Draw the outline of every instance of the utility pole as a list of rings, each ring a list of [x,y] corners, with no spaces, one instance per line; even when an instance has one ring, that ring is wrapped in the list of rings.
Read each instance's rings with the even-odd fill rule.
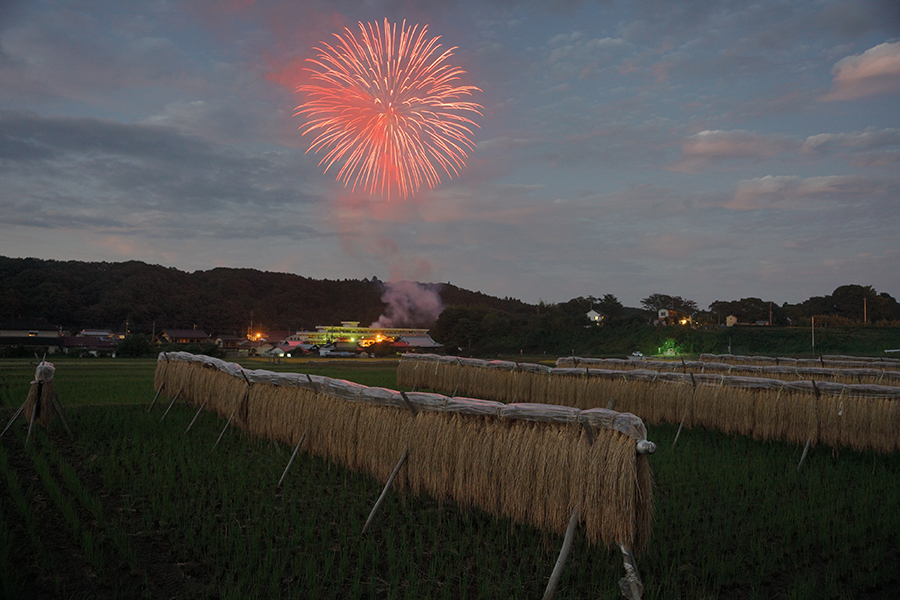
[[[815,337],[814,320],[814,316],[812,316],[811,319],[811,324],[812,346],[812,353],[814,357],[815,355]]]

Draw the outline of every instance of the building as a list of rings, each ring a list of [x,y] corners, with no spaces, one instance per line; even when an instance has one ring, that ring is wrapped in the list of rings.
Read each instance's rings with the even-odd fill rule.
[[[592,309],[586,313],[586,316],[589,321],[594,324],[599,325],[603,324],[606,318],[606,315],[593,309]]]
[[[32,349],[36,352],[45,352],[52,354],[60,350],[62,346],[62,336],[60,328],[51,324],[43,318],[36,319],[18,319],[0,323],[0,347],[16,347]]]
[[[288,337],[286,341],[296,341],[323,347],[335,342],[337,348],[342,349],[352,348],[354,344],[363,349],[379,342],[402,339],[407,347],[433,350],[443,347],[431,338],[426,328],[394,328],[360,327],[358,321],[342,321],[340,326],[317,326],[315,331],[299,331]]]
[[[201,344],[211,342],[210,338],[206,333],[201,330],[189,330],[165,329],[159,335],[159,340],[166,343],[183,344]]]
[[[220,335],[215,338],[215,343],[221,348],[227,351],[237,351],[241,345],[247,338],[235,335]]]
[[[62,338],[62,349],[65,354],[87,354],[93,356],[109,355],[115,357],[117,345],[117,340],[107,336],[76,335],[78,336],[68,336]]]
[[[658,317],[654,324],[657,324],[665,326],[674,325],[693,325],[692,316],[684,312],[673,309],[658,309]]]

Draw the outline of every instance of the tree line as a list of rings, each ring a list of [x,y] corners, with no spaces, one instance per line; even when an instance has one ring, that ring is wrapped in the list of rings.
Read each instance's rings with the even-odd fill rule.
[[[377,320],[387,307],[382,300],[385,284],[377,279],[316,280],[292,274],[233,268],[219,268],[191,273],[136,261],[117,263],[0,258],[0,322],[26,318],[43,318],[64,329],[103,328],[146,335],[166,329],[201,329],[211,334],[247,334],[252,320],[255,329],[297,331],[353,319],[365,326]],[[717,346],[699,351],[724,351],[728,347],[720,336],[713,342],[686,341],[691,336],[685,332],[675,335],[675,327],[661,333],[652,323],[659,308],[675,310],[691,316],[693,328],[715,330],[731,314],[742,324],[768,323],[784,327],[809,327],[814,318],[817,327],[900,326],[900,304],[886,292],[877,292],[872,286],[844,285],[825,296],[810,298],[797,304],[779,303],[755,297],[712,302],[705,311],[690,299],[658,293],[649,294],[638,307],[626,307],[612,294],[577,297],[565,302],[529,304],[513,298],[499,298],[447,284],[426,284],[438,289],[445,308],[435,322],[415,325],[430,328],[433,337],[453,353],[488,355],[496,353],[628,353],[641,347],[655,352],[679,336],[683,347]],[[604,315],[602,327],[590,323],[585,315],[592,309]]]
[[[317,280],[297,275],[238,268],[219,268],[189,273],[172,268],[132,261],[118,263],[44,260],[0,257],[0,322],[42,318],[63,329],[77,332],[84,328],[151,334],[166,329],[200,329],[210,334],[246,335],[252,323],[254,329],[265,331],[297,331],[353,320],[367,326],[384,313],[386,306],[382,299],[385,284],[376,277],[369,279]],[[445,305],[479,306],[502,311],[519,311],[528,305],[513,298],[497,298],[444,283],[435,284]]]

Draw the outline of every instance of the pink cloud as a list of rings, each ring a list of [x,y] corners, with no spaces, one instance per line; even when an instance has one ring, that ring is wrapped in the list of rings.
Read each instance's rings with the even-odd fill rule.
[[[692,173],[700,171],[708,164],[729,160],[748,160],[755,161],[770,158],[794,148],[798,144],[779,136],[765,136],[742,130],[725,131],[719,130],[705,130],[691,136],[682,144],[682,158],[666,169],[679,172]]]
[[[870,49],[862,54],[846,57],[837,62],[832,70],[833,77],[832,88],[829,93],[821,97],[821,101],[833,101],[850,100],[878,94],[893,93],[900,93],[900,42],[881,44]]]
[[[794,176],[768,176],[738,181],[733,198],[723,207],[739,211],[769,208],[792,209],[808,207],[810,201],[830,199],[834,201],[862,196],[878,195],[881,191],[876,183],[866,182],[851,176],[825,176],[805,178]]]

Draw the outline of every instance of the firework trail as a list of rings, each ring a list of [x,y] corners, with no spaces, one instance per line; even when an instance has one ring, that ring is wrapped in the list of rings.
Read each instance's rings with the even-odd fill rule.
[[[465,71],[446,62],[456,48],[440,51],[439,37],[427,39],[427,27],[391,24],[385,19],[383,32],[377,23],[360,24],[358,37],[347,27],[343,36],[336,33],[334,46],[323,42],[309,61],[312,84],[299,86],[296,90],[307,95],[306,101],[297,108],[295,114],[307,118],[300,133],[315,135],[307,152],[324,153],[319,163],[326,172],[334,166],[339,169],[336,178],[354,190],[358,186],[373,195],[379,193],[390,199],[392,192],[404,198],[415,193],[424,184],[433,189],[439,182],[441,170],[452,178],[464,166],[468,151],[473,149],[472,128],[479,125],[464,115],[472,113],[480,114],[480,104],[462,100],[480,89],[457,83]]]

